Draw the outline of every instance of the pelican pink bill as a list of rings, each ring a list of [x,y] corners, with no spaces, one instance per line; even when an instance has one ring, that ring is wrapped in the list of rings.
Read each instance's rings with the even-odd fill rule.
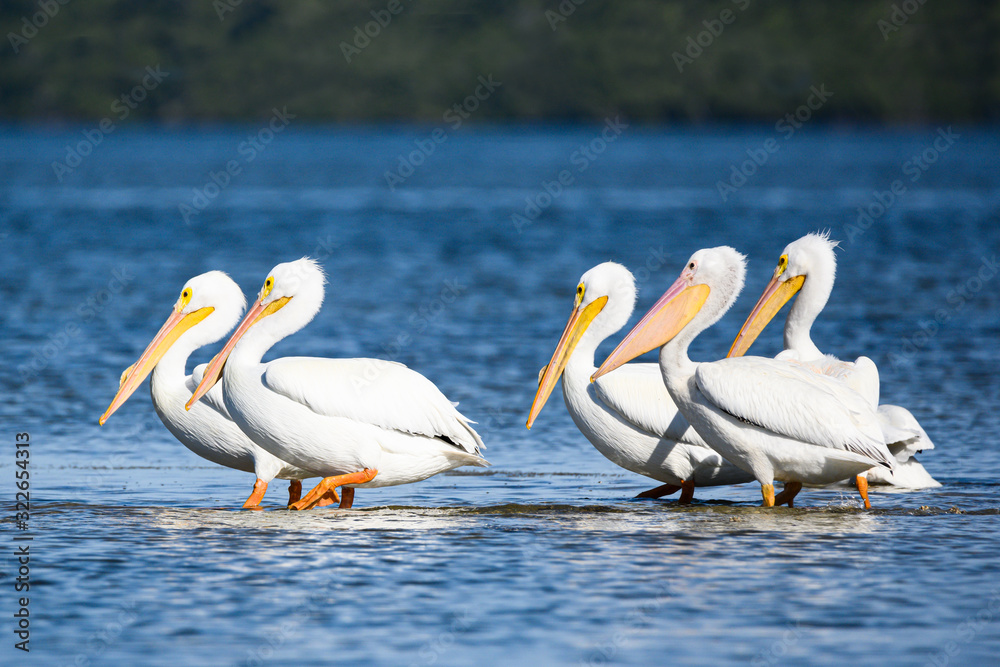
[[[839,380],[814,373],[790,362],[754,357],[729,358],[713,362],[692,362],[687,349],[697,335],[718,321],[734,303],[745,281],[745,257],[728,246],[699,250],[690,259],[683,272],[591,377],[595,380],[651,349],[660,348],[659,364],[667,389],[680,411],[707,443],[729,461],[753,475],[761,485],[764,507],[791,501],[803,484],[824,485],[846,479],[878,465],[892,469],[894,464],[884,441],[874,409],[862,396]],[[775,480],[786,482],[786,491],[776,499],[773,486]]]
[[[681,490],[680,503],[691,503],[696,488],[750,482],[753,477],[727,461],[710,448],[678,412],[665,387],[657,364],[633,363],[591,384],[590,377],[596,370],[594,359],[597,348],[604,340],[624,327],[632,313],[636,296],[635,279],[625,267],[613,262],[605,262],[585,272],[577,285],[572,312],[549,363],[540,373],[538,389],[529,413],[527,427],[531,428],[561,377],[564,402],[577,428],[598,451],[618,466],[661,482],[661,486],[638,495],[645,498],[658,498]]]

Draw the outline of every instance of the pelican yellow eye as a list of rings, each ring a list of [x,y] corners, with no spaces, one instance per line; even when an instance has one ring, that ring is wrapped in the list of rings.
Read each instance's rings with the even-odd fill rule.
[[[779,260],[776,270],[776,275],[782,275],[787,268],[788,264],[788,259],[787,255],[782,255]]]
[[[175,307],[177,311],[180,311],[187,307],[190,302],[193,295],[192,289],[186,286],[182,291],[177,303]]]
[[[574,307],[578,307],[582,301],[584,297],[585,291],[585,287],[583,283],[578,285],[576,292]]]
[[[261,298],[264,298],[268,296],[272,290],[274,285],[274,280],[272,276],[269,276],[265,281],[261,293]]]

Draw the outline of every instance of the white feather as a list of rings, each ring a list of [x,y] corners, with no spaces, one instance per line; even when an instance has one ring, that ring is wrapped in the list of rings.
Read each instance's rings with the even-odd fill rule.
[[[853,362],[840,360],[836,356],[822,353],[811,339],[811,327],[826,304],[832,291],[836,273],[836,256],[833,250],[839,245],[826,234],[809,234],[787,245],[782,253],[787,259],[787,276],[806,276],[803,285],[787,315],[784,332],[785,349],[775,359],[794,361],[818,373],[841,379],[877,408],[877,416],[884,440],[890,452],[898,463],[906,463],[916,451],[933,448],[933,444],[911,413],[901,406],[879,405],[881,387],[878,368],[872,360],[863,356]],[[936,484],[919,463],[915,461],[909,467],[912,473],[908,476],[878,473],[872,480],[879,479],[891,484],[895,478],[901,485],[906,485],[905,479],[909,478],[925,487],[928,480]]]
[[[478,454],[486,447],[470,423],[430,380],[399,363],[376,359],[339,359],[288,357],[269,362],[262,379],[267,388],[306,406],[319,415],[344,418],[406,433],[445,439],[471,454]]]
[[[699,487],[735,484],[752,481],[753,477],[712,450],[679,413],[667,391],[657,364],[628,364],[594,382],[589,380],[595,371],[594,356],[599,344],[626,324],[633,310],[636,293],[633,276],[625,267],[611,261],[591,268],[579,279],[585,294],[576,308],[584,309],[599,299],[607,298],[605,305],[582,335],[575,349],[566,361],[562,382],[565,404],[576,426],[601,454],[620,467],[671,485],[687,482]]]
[[[208,406],[221,416],[230,421],[232,420],[224,401],[224,391],[222,383],[217,383],[200,401]],[[191,375],[187,376],[184,380],[184,384],[187,394],[184,398],[185,401],[202,381],[207,364],[200,364],[194,368]]]
[[[378,487],[415,482],[463,465],[489,466],[479,452],[483,443],[470,424],[429,380],[397,363],[373,359],[288,358],[262,363],[261,358],[277,341],[301,329],[314,318],[323,303],[325,278],[315,262],[304,259],[274,267],[249,314],[209,369],[210,376],[223,364],[224,401],[234,421],[252,441],[278,458],[330,477],[374,471],[374,478],[350,486]]]
[[[886,449],[875,411],[867,400],[842,381],[818,374],[793,363],[757,357],[741,357],[700,364],[694,376],[697,386],[710,401],[729,414],[773,433],[809,444],[843,450],[869,457],[874,461],[891,468],[894,461]]]
[[[678,411],[665,386],[658,364],[652,363],[629,363],[614,372],[597,379],[593,384],[597,397],[606,405],[627,421],[654,436],[708,447]]]

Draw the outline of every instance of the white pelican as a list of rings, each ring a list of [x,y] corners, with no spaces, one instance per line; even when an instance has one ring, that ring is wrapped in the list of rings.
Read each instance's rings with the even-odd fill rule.
[[[897,429],[914,433],[912,437],[899,439],[886,445],[897,461],[892,472],[880,467],[872,469],[867,476],[868,483],[887,485],[909,489],[918,489],[935,488],[941,486],[916,459],[915,455],[925,450],[933,449],[934,445],[913,415],[903,407],[891,405],[880,405],[877,410],[885,433],[887,424]]]
[[[284,462],[253,443],[232,421],[223,401],[223,386],[214,387],[205,402],[189,412],[183,408],[200,379],[206,365],[197,366],[192,375],[184,376],[188,357],[197,349],[221,339],[238,322],[246,304],[242,291],[228,275],[219,271],[211,271],[190,279],[184,286],[170,316],[138,360],[122,374],[119,390],[108,408],[98,422],[102,425],[125,402],[151,372],[150,388],[154,408],[166,428],[192,452],[216,464],[255,474],[257,478],[252,493],[242,507],[251,508],[258,507],[272,478],[290,479],[289,503],[297,501],[301,494],[301,479],[317,475]]]
[[[259,295],[233,336],[211,363],[187,405],[191,406],[217,382],[224,367],[225,403],[234,420],[253,441],[279,458],[321,474],[325,478],[300,501],[289,506],[294,509],[308,509],[323,499],[336,499],[336,487],[344,487],[341,507],[350,508],[356,487],[380,487],[414,482],[463,465],[488,466],[479,450],[484,446],[478,434],[432,382],[402,364],[374,359],[338,359],[291,357],[261,363],[262,356],[280,340],[306,326],[320,310],[324,296],[324,274],[315,261],[305,258],[275,266],[265,281]]]
[[[593,268],[583,275],[577,288],[573,311],[549,364],[543,369],[527,423],[530,429],[561,376],[564,400],[574,423],[600,453],[619,466],[666,484],[643,494],[639,497],[658,497],[681,490],[680,503],[690,503],[696,486],[715,486],[753,481],[753,477],[724,459],[707,445],[678,412],[663,383],[656,363],[632,363],[592,384],[589,377],[595,372],[594,355],[600,343],[625,325],[632,313],[636,296],[633,276],[624,266],[608,261]]]
[[[648,350],[661,346],[659,364],[665,384],[680,412],[713,449],[735,464],[749,472],[762,484],[763,506],[775,505],[773,480],[785,481],[789,504],[802,484],[825,485],[852,477],[879,464],[892,469],[893,460],[886,447],[873,407],[859,394],[838,379],[824,376],[790,362],[754,357],[731,358],[709,363],[693,363],[686,354],[692,339],[717,321],[730,307],[742,289],[745,276],[745,257],[728,246],[696,251],[678,279],[626,337],[593,376],[595,380]]]
[[[843,361],[832,355],[822,353],[811,339],[811,327],[825,306],[833,289],[836,271],[835,249],[839,243],[830,240],[828,234],[810,233],[786,246],[779,259],[772,278],[735,339],[728,356],[735,357],[744,354],[771,320],[789,300],[798,295],[788,313],[784,330],[784,350],[776,358],[801,363],[820,373],[841,378],[867,398],[873,406],[878,406],[880,387],[879,372],[874,362],[867,357],[860,357],[854,362]],[[878,416],[888,448],[898,463],[907,464],[892,472],[876,470],[870,480],[860,475],[855,482],[860,486],[866,486],[868,481],[910,488],[923,488],[940,486],[912,456],[919,451],[933,448],[933,444],[911,413],[898,406],[879,406]]]

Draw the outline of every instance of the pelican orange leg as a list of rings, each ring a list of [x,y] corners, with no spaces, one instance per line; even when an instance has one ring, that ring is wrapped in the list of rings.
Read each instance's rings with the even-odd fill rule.
[[[868,496],[868,485],[867,478],[859,474],[856,478],[856,484],[859,492],[863,500],[866,509],[871,509],[871,505]]]
[[[773,484],[762,484],[761,488],[763,501],[762,504],[763,507],[773,507],[775,504],[775,497]]]
[[[252,494],[243,505],[243,509],[253,509],[258,508],[264,496],[267,489],[268,483],[259,478],[257,478],[254,485]]]
[[[783,490],[774,499],[774,505],[779,506],[786,503],[790,508],[794,507],[793,502],[795,497],[802,490],[802,484],[799,482],[787,482],[784,486]]]
[[[297,502],[290,505],[288,509],[300,510],[309,509],[317,505],[324,499],[332,500],[337,498],[336,489],[345,484],[361,484],[371,481],[377,474],[377,470],[371,469],[366,469],[359,472],[333,476],[325,478],[303,498]],[[353,503],[353,489],[350,498]]]

